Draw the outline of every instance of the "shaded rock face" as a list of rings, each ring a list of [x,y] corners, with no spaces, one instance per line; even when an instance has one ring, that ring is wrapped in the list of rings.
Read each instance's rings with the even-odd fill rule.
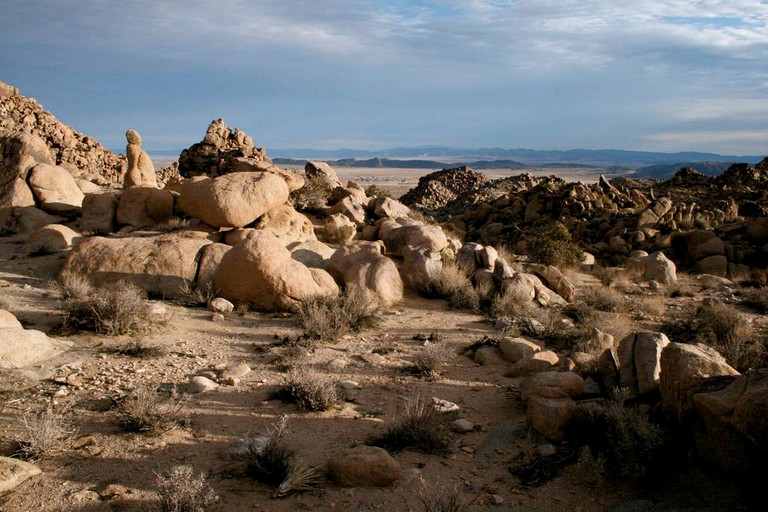
[[[230,129],[222,119],[218,119],[211,122],[202,141],[182,151],[179,159],[178,172],[183,177],[189,177],[199,175],[216,176],[234,171],[232,159],[244,157],[252,161],[272,164],[264,149],[255,146],[251,137],[238,129]]]
[[[22,96],[18,90],[0,82],[0,140],[15,133],[25,133],[40,137],[48,151],[50,161],[40,162],[54,164],[68,168],[74,174],[98,174],[112,182],[119,182],[123,170],[125,159],[100,145],[96,140],[73,129],[60,121],[50,113],[44,110],[37,100]]]
[[[100,286],[121,281],[129,282],[153,295],[170,298],[182,297],[190,284],[195,282],[200,252],[203,247],[212,243],[208,240],[188,238],[172,234],[148,238],[110,238],[96,237],[88,238],[70,252],[59,275],[59,279],[63,281],[72,276],[86,277],[93,285]]]
[[[213,288],[218,291],[218,295],[234,303],[246,303],[259,310],[272,311],[285,311],[294,309],[300,301],[319,296],[336,296],[339,292],[338,287],[331,276],[322,269],[310,268],[291,258],[291,252],[273,235],[264,231],[255,230],[224,254],[213,276]]]

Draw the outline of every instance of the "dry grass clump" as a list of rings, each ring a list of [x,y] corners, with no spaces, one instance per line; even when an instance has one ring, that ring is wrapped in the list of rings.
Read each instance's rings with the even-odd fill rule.
[[[263,483],[277,488],[273,497],[282,497],[297,492],[310,491],[325,480],[323,472],[297,457],[296,452],[283,444],[283,437],[287,431],[287,420],[284,415],[270,430],[268,436],[251,439],[243,453],[238,457],[246,462],[248,474]]]
[[[530,261],[547,265],[551,265],[560,268],[566,268],[577,267],[581,263],[583,256],[583,252],[576,243],[572,241],[571,235],[567,228],[562,224],[558,222],[554,222],[544,228],[540,234],[532,238],[528,244],[527,251]]]
[[[119,423],[125,431],[132,432],[138,432],[150,435],[159,435],[184,425],[187,421],[185,410],[186,399],[174,388],[169,395],[165,396],[156,391],[156,387],[149,384],[142,384],[137,387],[132,394],[119,404]]]
[[[349,287],[344,293],[336,297],[319,296],[300,302],[298,311],[299,317],[299,322],[308,338],[331,341],[346,333],[351,331],[355,332],[375,327],[379,321],[378,313],[381,307],[358,287]]]
[[[149,328],[152,322],[148,313],[145,300],[146,296],[145,292],[133,284],[123,281],[98,289],[91,286],[85,277],[70,277],[61,283],[62,305],[65,315],[64,325],[71,329],[88,330],[107,335],[114,336],[143,331]]]
[[[48,407],[43,411],[36,413],[29,413],[22,415],[19,419],[22,432],[16,440],[18,447],[16,455],[26,460],[40,460],[67,450],[76,433],[76,429],[59,413]]]
[[[166,352],[162,347],[150,345],[146,345],[141,339],[134,339],[124,345],[120,346],[115,349],[115,353],[124,356],[138,358],[146,358],[159,357],[165,354]]]
[[[600,312],[597,317],[594,326],[604,333],[612,335],[615,340],[621,340],[625,338],[636,329],[636,325],[630,316],[625,313],[608,313]]]
[[[658,296],[651,296],[638,298],[632,301],[632,309],[639,314],[649,315],[653,317],[662,317],[667,313],[668,307],[665,297],[656,295]]]
[[[488,312],[488,316],[493,319],[508,318],[513,320],[524,317],[529,317],[536,311],[537,307],[529,296],[514,290],[509,289],[495,296],[492,301]]]
[[[290,198],[295,209],[299,211],[315,213],[322,213],[327,206],[333,192],[333,188],[323,176],[315,175],[304,175],[305,182],[303,187],[290,193]]]
[[[589,287],[584,290],[582,300],[588,305],[599,311],[618,313],[626,312],[628,308],[626,297],[620,292],[610,287]]]
[[[398,419],[396,423],[389,427],[382,433],[369,437],[365,444],[380,447],[392,452],[397,452],[408,449],[427,454],[444,454],[448,447],[448,441],[443,431],[439,428],[440,416],[432,404],[424,400],[420,396],[406,402],[403,416]]]
[[[444,264],[433,278],[419,287],[420,293],[427,297],[443,298],[447,299],[449,307],[453,309],[464,309],[472,311],[478,311],[480,307],[480,296],[465,273],[454,264]]]
[[[282,386],[274,393],[274,397],[286,402],[294,403],[305,409],[316,411],[325,411],[339,404],[341,400],[334,383],[326,377],[310,369],[292,369],[288,373]]]
[[[761,366],[764,362],[766,355],[765,345],[755,339],[756,334],[754,328],[747,318],[732,306],[724,304],[708,304],[700,307],[697,312],[692,325],[694,334],[698,340],[708,344],[720,352],[731,365],[738,370],[743,371]]]
[[[440,484],[431,485],[427,484],[425,480],[421,478],[421,488],[419,494],[419,500],[422,512],[467,512],[470,506],[462,500],[459,486],[448,487]]]
[[[160,474],[156,474],[156,480],[157,492],[159,497],[161,512],[206,512],[211,506],[215,504],[218,498],[206,478],[202,473],[196,476],[192,467],[188,465],[174,466],[170,471]]]
[[[426,378],[435,378],[440,374],[441,370],[455,355],[449,346],[443,343],[429,343],[423,346],[414,359],[414,366],[417,373]]]

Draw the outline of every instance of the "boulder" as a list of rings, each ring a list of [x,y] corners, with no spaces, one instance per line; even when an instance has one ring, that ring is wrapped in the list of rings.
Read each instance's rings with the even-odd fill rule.
[[[648,281],[652,280],[667,285],[673,284],[677,282],[676,265],[661,252],[657,252],[643,258],[643,278]]]
[[[220,296],[236,303],[246,303],[259,310],[274,311],[285,311],[294,309],[300,301],[319,296],[336,296],[340,290],[331,276],[321,269],[309,268],[292,258],[289,250],[271,233],[257,230],[229,250],[223,257],[214,275],[213,286]]]
[[[4,309],[0,309],[0,328],[5,328],[9,327],[18,328],[23,328],[22,324],[18,320],[12,313]]]
[[[38,164],[30,170],[28,180],[29,186],[41,208],[48,213],[65,215],[80,214],[84,195],[77,185],[72,176],[65,168],[48,164]]]
[[[32,205],[27,207],[19,207],[13,208],[10,216],[9,225],[12,231],[21,234],[27,234],[32,233],[47,225],[53,224],[66,221],[65,218],[48,214]]]
[[[101,188],[97,185],[91,181],[79,178],[74,178],[77,185],[84,194],[92,194],[101,192]]]
[[[116,216],[118,224],[137,228],[153,226],[168,221],[173,215],[174,197],[170,192],[153,187],[133,186],[123,191],[120,198]]]
[[[584,392],[584,378],[573,372],[542,372],[527,378],[521,384],[521,394],[524,402],[534,395],[549,398],[561,398],[576,397],[580,395]]]
[[[204,291],[217,292],[213,286],[213,277],[220,264],[222,259],[227,252],[231,249],[230,245],[218,243],[212,243],[204,246],[201,250],[199,259],[196,285],[199,290]]]
[[[408,217],[411,213],[409,208],[396,200],[384,197],[375,197],[370,200],[368,207],[378,218],[389,218]]]
[[[430,283],[433,283],[438,277],[442,269],[441,253],[427,249],[407,246],[402,250],[403,260],[403,264],[400,270],[401,275],[405,284],[414,289],[419,290],[428,290]]]
[[[476,254],[484,247],[476,243],[466,243],[458,250],[456,263],[459,269],[461,269],[468,277],[473,275],[479,266],[478,262],[482,259]]]
[[[42,228],[30,236],[26,243],[26,247],[28,254],[45,254],[63,251],[69,249],[81,239],[80,234],[66,226],[58,224],[51,224]]]
[[[215,178],[197,177],[186,181],[182,184],[178,204],[181,211],[188,215],[202,220],[209,225],[217,227],[243,227],[253,222],[269,211],[285,203],[289,196],[289,190],[285,180],[271,173],[241,172],[227,174]]]
[[[42,332],[35,330],[26,330],[20,327],[0,327],[0,369],[15,369],[28,367],[59,355],[71,347],[71,343],[58,340],[49,337]]]
[[[291,205],[280,205],[266,212],[258,221],[255,227],[263,230],[268,231],[278,238],[286,242],[316,240],[313,226],[310,220],[304,215],[298,212]]]
[[[115,231],[119,203],[117,194],[113,193],[90,193],[85,195],[82,206],[82,213],[80,227],[83,232],[98,234],[105,234]]]
[[[499,342],[499,347],[503,355],[504,359],[512,363],[517,363],[518,361],[531,358],[535,354],[541,351],[541,347],[534,343],[523,338],[516,338],[504,337]]]
[[[596,357],[602,354],[606,350],[610,350],[614,348],[614,338],[612,335],[603,332],[596,328],[593,328],[592,335],[588,340],[583,340],[579,341],[573,346],[572,353],[576,352],[585,353]]]
[[[567,279],[560,269],[554,266],[536,265],[531,267],[531,272],[543,281],[544,285],[568,302],[572,302],[574,298],[575,286],[571,281]]]
[[[195,282],[201,249],[212,242],[206,240],[191,238],[186,238],[177,234],[168,234],[153,237],[137,238],[113,238],[93,237],[85,240],[69,253],[59,277],[62,281],[71,276],[87,277],[93,285],[100,286],[121,281],[127,281],[154,295],[170,298],[176,298],[184,296],[190,284]]]
[[[26,180],[30,169],[39,164],[47,164],[51,165],[55,163],[44,140],[37,136],[23,132],[19,132],[4,137],[0,136],[0,225],[5,225],[10,218],[13,208],[35,206],[33,195],[27,184]]]
[[[579,417],[581,409],[569,398],[549,398],[533,394],[527,401],[527,420],[532,428],[552,441],[566,441],[569,429]]]
[[[311,240],[304,242],[295,242],[288,245],[287,248],[291,253],[291,258],[311,268],[317,268],[327,270],[330,264],[330,258],[336,250],[321,242],[316,240]]]
[[[220,297],[216,297],[210,302],[208,306],[211,311],[219,313],[230,313],[234,311],[234,305],[229,301]]]
[[[739,375],[738,371],[731,367],[717,351],[703,344],[684,344],[672,342],[662,352],[660,362],[661,367],[660,382],[660,389],[663,409],[669,414],[677,418],[682,419],[688,416],[692,410],[691,393],[698,383],[707,378],[724,375]]]
[[[376,242],[354,242],[338,249],[330,259],[329,273],[346,287],[356,287],[360,289],[367,299],[378,304],[382,307],[390,307],[401,301],[403,296],[403,283],[395,263],[381,253],[382,245]]]
[[[324,226],[325,239],[328,243],[337,244],[345,244],[353,240],[357,232],[357,226],[343,214],[332,214],[326,218]]]
[[[414,225],[399,227],[388,231],[380,232],[380,238],[385,244],[387,251],[392,254],[401,255],[404,247],[411,246],[436,251],[441,251],[449,245],[448,239],[440,226],[428,225]]]
[[[361,445],[351,448],[342,449],[331,458],[328,464],[329,475],[335,484],[344,487],[377,486],[389,486],[400,478],[402,468],[398,462],[393,459],[386,450],[377,447]]]
[[[480,347],[475,353],[473,360],[477,363],[484,366],[502,366],[506,365],[506,361],[504,360],[500,351],[497,347]]]
[[[340,181],[336,173],[328,163],[320,161],[308,161],[305,165],[305,172],[306,176],[324,181],[330,189],[342,186]]]
[[[231,168],[231,172],[265,172],[279,176],[286,182],[290,192],[301,189],[305,183],[304,177],[294,172],[286,170],[282,170],[273,164],[265,160],[257,160],[252,158],[240,157],[235,157],[230,160]]]
[[[709,274],[719,276],[727,276],[728,272],[728,260],[726,256],[720,255],[712,255],[699,260],[694,266],[694,272],[701,274]]]
[[[643,331],[631,334],[622,340],[618,347],[619,370],[620,386],[629,388],[633,394],[643,394],[659,390],[661,366],[660,362],[661,354],[664,348],[671,342],[663,333]]]
[[[348,196],[333,205],[330,211],[331,214],[343,214],[358,227],[363,227],[366,223],[366,216],[364,207],[352,196]]]
[[[541,372],[550,371],[554,369],[559,363],[559,356],[554,352],[546,350],[535,353],[535,354],[529,358],[520,360],[513,364],[509,371],[508,376],[514,378]]]

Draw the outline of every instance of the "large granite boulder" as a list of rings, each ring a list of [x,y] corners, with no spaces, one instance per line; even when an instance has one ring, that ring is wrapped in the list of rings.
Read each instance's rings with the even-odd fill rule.
[[[339,292],[338,287],[331,276],[322,269],[310,268],[291,258],[291,253],[280,240],[268,232],[256,230],[234,246],[223,256],[213,277],[213,286],[220,296],[234,303],[246,303],[259,310],[272,311],[285,311],[295,309],[299,302],[318,296],[336,296]]]
[[[198,177],[188,180],[181,185],[178,206],[187,215],[200,219],[211,226],[220,227],[243,227],[253,222],[269,211],[285,203],[289,196],[289,190],[285,180],[275,174],[251,172],[229,173],[215,178]]]
[[[45,333],[35,330],[27,330],[20,327],[0,327],[0,369],[14,369],[28,367],[61,354],[71,347],[71,343],[58,340],[48,337]]]
[[[139,228],[152,226],[168,221],[173,215],[174,197],[170,192],[153,187],[141,186],[132,186],[124,191],[119,200],[119,204],[116,214],[117,222],[121,225]],[[99,206],[104,207],[104,224],[106,224],[107,206],[108,199],[104,198],[104,204]]]
[[[389,307],[401,302],[403,295],[403,283],[399,273],[393,261],[382,254],[382,247],[380,243],[374,242],[354,242],[338,249],[331,258],[329,269],[330,273],[346,287],[358,287],[367,299],[383,307]]]
[[[304,215],[298,212],[291,205],[280,205],[266,212],[258,221],[255,227],[263,230],[268,231],[278,238],[288,243],[296,242],[297,241],[302,242],[316,239],[312,222]]]
[[[64,168],[48,164],[38,164],[29,171],[28,184],[41,208],[48,213],[65,215],[76,214],[80,213],[84,196],[71,174]]]
[[[618,350],[620,385],[629,389],[634,394],[643,394],[659,390],[661,368],[661,353],[670,344],[670,340],[663,333],[643,331],[630,334],[619,343]]]
[[[153,237],[117,238],[91,237],[85,240],[69,253],[58,279],[64,281],[71,276],[86,277],[93,285],[100,286],[126,280],[153,295],[169,298],[180,298],[189,290],[189,285],[195,282],[201,249],[211,243],[210,240],[184,237],[178,234],[168,234]]]

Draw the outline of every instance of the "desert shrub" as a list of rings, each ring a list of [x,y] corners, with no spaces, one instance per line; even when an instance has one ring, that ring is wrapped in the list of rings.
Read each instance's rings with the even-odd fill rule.
[[[598,315],[594,308],[584,302],[574,302],[567,305],[562,309],[562,314],[574,321],[577,325],[592,328],[597,320]]]
[[[626,312],[628,309],[627,301],[624,295],[615,289],[607,287],[589,287],[584,290],[582,298],[583,302],[595,309],[599,311],[610,312]]]
[[[605,466],[605,458],[596,456],[588,446],[583,446],[579,453],[576,465],[576,469],[582,480],[591,483],[599,483],[604,481],[606,471]]]
[[[212,282],[207,282],[199,286],[194,286],[194,283],[186,280],[180,287],[180,290],[178,302],[185,306],[207,306],[211,301],[217,297],[218,290],[214,288]]]
[[[768,288],[757,288],[759,289],[750,290],[746,292],[743,300],[743,304],[753,309],[759,313],[764,314],[768,313]]]
[[[666,314],[668,307],[665,298],[662,296],[652,296],[648,297],[643,297],[632,300],[632,309],[639,314],[649,315],[653,317],[662,317]]]
[[[156,475],[156,485],[162,512],[206,512],[218,500],[214,491],[203,474],[195,475],[192,466],[187,465],[175,466],[168,472]]]
[[[166,353],[162,347],[151,345],[147,345],[140,339],[134,339],[123,345],[116,348],[115,352],[120,355],[137,358],[145,358],[160,357]]]
[[[145,301],[146,295],[144,291],[132,284],[122,281],[98,289],[91,286],[85,278],[72,277],[61,284],[62,304],[65,318],[63,323],[67,328],[94,331],[98,333],[113,336],[145,331],[151,324]]]
[[[446,344],[437,342],[435,343],[429,343],[422,347],[414,359],[414,366],[419,375],[428,378],[434,378],[438,376],[443,366],[447,364],[454,356],[454,352]]]
[[[372,184],[365,188],[366,196],[374,198],[379,197],[392,198],[392,194],[388,191],[382,188],[375,184]]]
[[[649,409],[647,405],[628,405],[626,401],[627,391],[616,389],[613,393],[606,406],[599,410],[593,410],[583,416],[582,424],[578,428],[579,435],[571,438],[585,440],[594,460],[605,472],[606,476],[620,480],[639,479],[647,475],[653,467],[663,445],[664,437],[662,428],[651,421]],[[584,456],[583,449],[580,456]]]
[[[427,282],[422,284],[418,287],[418,291],[423,295],[427,297],[447,299],[449,307],[456,309],[466,309],[474,311],[478,311],[480,304],[480,298],[466,274],[454,264],[444,264],[436,274]]]
[[[422,512],[467,512],[470,506],[462,500],[459,486],[448,487],[440,484],[430,485],[421,478],[421,487],[419,495],[419,500]]]
[[[332,194],[333,188],[323,176],[317,175],[304,175],[305,183],[303,187],[290,193],[290,199],[295,209],[301,211],[315,213],[320,213],[328,206],[328,202]]]
[[[15,440],[18,446],[17,455],[21,458],[31,460],[39,460],[65,451],[77,432],[62,415],[49,407],[40,412],[23,414],[19,419],[22,434]]]
[[[185,410],[185,397],[181,396],[175,388],[167,396],[157,392],[155,386],[148,384],[142,384],[137,387],[131,395],[127,397],[118,406],[119,422],[123,429],[129,432],[139,432],[151,435],[159,435],[184,425],[187,421]]]
[[[428,454],[440,454],[445,453],[448,447],[448,440],[440,428],[440,416],[432,404],[424,400],[420,396],[406,402],[404,413],[397,421],[383,432],[369,437],[366,444],[383,448],[389,451],[396,452],[408,449]]]
[[[577,267],[581,262],[583,257],[583,252],[576,243],[573,242],[570,233],[565,226],[560,223],[556,222],[545,227],[539,235],[534,237],[529,241],[527,251],[530,261],[547,265],[551,265],[561,268]]]
[[[711,346],[723,355],[730,365],[741,371],[761,366],[766,355],[764,345],[754,338],[756,334],[752,325],[734,306],[714,303],[701,306],[696,313],[692,327],[696,341],[701,341]]]
[[[569,323],[560,312],[556,310],[544,310],[539,316],[539,321],[543,327],[538,337],[549,345],[555,346],[562,350],[570,350],[573,345],[581,339],[590,335],[590,332],[582,327],[576,327]]]
[[[594,326],[603,332],[612,335],[616,341],[622,340],[636,330],[636,325],[630,316],[625,313],[611,313],[599,312],[596,320]]]
[[[274,497],[283,497],[295,492],[299,492],[311,490],[324,480],[324,475],[320,470],[308,464],[297,456],[295,451],[284,445],[283,438],[287,430],[287,421],[284,415],[270,430],[267,436],[251,439],[246,448],[239,457],[245,461],[249,475],[263,483],[277,488]]]
[[[308,338],[322,340],[334,340],[343,334],[352,331],[356,332],[375,327],[379,320],[378,314],[380,307],[376,302],[371,300],[359,287],[349,287],[345,292],[336,297],[320,296],[301,301],[298,308],[299,322]]]
[[[274,393],[274,397],[289,403],[294,403],[305,409],[316,411],[325,411],[337,405],[340,401],[335,385],[330,379],[312,370],[305,368],[301,369],[293,369],[289,371],[282,386]]]
[[[488,315],[491,319],[506,318],[514,320],[523,317],[531,316],[536,311],[537,307],[528,295],[510,289],[496,295],[493,299],[489,308]]]

